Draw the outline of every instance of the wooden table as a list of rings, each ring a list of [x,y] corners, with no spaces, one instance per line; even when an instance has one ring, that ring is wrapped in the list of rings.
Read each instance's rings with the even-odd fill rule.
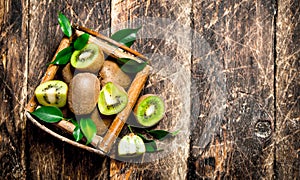
[[[88,1],[59,0],[53,1],[14,0],[0,0],[0,95],[1,100],[0,141],[0,179],[118,179],[122,178],[137,179],[232,179],[296,179],[300,177],[300,93],[299,59],[300,55],[300,0],[256,1],[251,0],[237,1],[205,0],[151,1],[118,0]],[[190,116],[183,120],[189,129],[190,136],[179,136],[182,147],[168,157],[152,163],[138,164],[122,163],[106,157],[104,158],[62,142],[39,129],[26,119],[24,108],[35,87],[39,82],[46,68],[45,64],[50,61],[63,35],[57,23],[57,11],[62,11],[74,22],[108,35],[120,29],[137,25],[145,25],[139,33],[140,38],[133,48],[144,54],[153,54],[172,57],[169,63],[179,63],[186,69],[191,83],[187,84],[190,91]],[[158,18],[161,24],[153,24]]]

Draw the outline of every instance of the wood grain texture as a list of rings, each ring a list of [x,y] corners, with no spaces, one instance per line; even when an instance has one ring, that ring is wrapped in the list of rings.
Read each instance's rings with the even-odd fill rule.
[[[0,101],[1,105],[0,112],[0,162],[0,175],[1,179],[26,179],[26,153],[25,149],[26,143],[26,119],[24,115],[23,110],[27,100],[27,80],[28,60],[27,56],[28,52],[28,39],[27,35],[28,31],[28,2],[25,0],[9,1],[1,0],[0,3],[0,78]]]
[[[156,72],[150,76],[148,84],[145,89],[144,93],[150,92],[161,95],[166,98],[167,106],[167,117],[160,122],[157,129],[166,129],[172,131],[176,130],[176,128],[180,128],[182,133],[174,138],[173,145],[169,147],[175,149],[168,151],[169,146],[162,146],[166,153],[170,153],[164,157],[158,158],[153,154],[153,159],[147,162],[137,164],[112,160],[111,162],[110,175],[111,179],[185,179],[187,172],[187,162],[189,147],[189,110],[190,104],[189,100],[190,76],[190,61],[191,57],[190,50],[191,47],[190,20],[191,1],[149,1],[114,1],[112,5],[112,33],[123,28],[135,28],[142,25],[142,28],[138,34],[138,40],[133,48],[145,55],[150,59],[151,64]],[[186,108],[187,116],[179,118],[175,114],[178,109],[179,115],[182,110],[180,107]],[[181,93],[187,95],[186,99],[181,99],[175,96]],[[176,78],[184,80],[176,85],[172,84],[172,79],[176,83]],[[160,77],[160,73],[164,73],[169,74],[164,78]],[[181,74],[181,70],[186,73]],[[186,104],[182,103],[185,100]]]
[[[150,0],[137,1],[131,0],[78,1],[74,0],[39,1],[29,0],[0,0],[0,155],[0,179],[300,179],[300,142],[299,99],[300,13],[300,3],[296,0],[273,0],[269,1],[233,0],[228,1],[214,0],[209,1],[203,0],[164,1]],[[107,35],[126,27],[135,28],[142,25],[137,41],[133,48],[150,58],[155,69],[163,69],[150,77],[144,92],[157,93],[167,97],[167,105],[173,109],[167,112],[165,120],[156,127],[173,131],[180,128],[181,132],[166,149],[177,148],[164,157],[157,158],[153,161],[141,164],[137,163],[122,162],[91,153],[62,142],[46,133],[27,120],[24,114],[25,105],[40,81],[46,69],[45,64],[51,60],[63,35],[57,23],[57,11],[63,12],[71,21]],[[180,112],[184,108],[186,116],[173,116],[176,111]],[[178,94],[190,95],[185,102]],[[127,133],[126,128],[121,134]]]
[[[273,87],[274,69],[274,3],[270,2],[246,0],[242,1],[193,1],[193,24],[194,28],[193,45],[192,77],[193,82],[192,95],[193,99],[192,104],[192,133],[189,179],[223,179],[230,178],[237,179],[255,179],[264,178],[269,179],[273,178],[274,145],[272,141],[272,136],[274,132],[274,91]]]
[[[28,94],[32,95],[34,90],[39,83],[46,69],[46,63],[51,60],[63,36],[57,21],[57,12],[61,11],[74,23],[85,26],[98,31],[105,30],[110,27],[110,1],[30,1],[30,7],[29,12],[30,16],[29,29],[29,51]],[[90,179],[107,177],[108,175],[103,167],[107,166],[107,160],[95,154],[90,153],[86,151],[72,146],[58,140],[29,123],[27,128],[29,148],[28,157],[29,158],[28,167],[29,179]]]
[[[299,62],[300,54],[300,5],[299,1],[291,0],[286,1],[278,0],[278,15],[276,27],[277,27],[276,37],[277,47],[276,45],[277,58],[276,63],[277,67],[276,78],[276,153],[276,174],[278,179],[298,179],[300,176],[300,101],[300,74],[299,76],[300,68]]]

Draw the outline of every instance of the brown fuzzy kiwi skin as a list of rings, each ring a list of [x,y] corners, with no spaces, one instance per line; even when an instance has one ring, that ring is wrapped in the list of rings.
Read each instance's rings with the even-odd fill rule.
[[[163,100],[165,109],[166,111],[166,104],[163,98],[155,94],[144,94],[146,95],[142,95],[138,100],[133,111],[135,116],[136,113],[137,115],[137,110],[139,105],[142,101],[148,97],[153,96],[157,96],[161,98]],[[150,126],[145,126],[143,127],[150,127],[154,126],[159,123],[162,118],[161,119],[157,121],[158,122]],[[135,121],[139,124],[144,126],[137,121],[139,120],[137,120]]]
[[[83,68],[77,67],[76,66],[76,70],[78,70],[84,72],[88,72],[98,74],[98,73],[102,67],[105,60],[103,51],[102,50],[98,45],[99,49],[99,52],[98,50],[99,56],[97,56],[97,58],[93,63],[88,66]]]
[[[83,115],[91,113],[95,108],[98,101],[98,97],[100,92],[100,82],[98,78],[93,74],[89,73],[80,73],[76,75],[75,75],[71,81],[69,85],[68,100],[69,109],[76,115]]]
[[[66,64],[64,68],[62,70],[62,75],[65,83],[66,82],[68,85],[73,77],[74,72],[74,68],[72,67],[70,63],[69,63],[67,64]]]
[[[66,118],[70,118],[70,117],[74,116],[74,115],[66,105],[65,107],[61,108],[62,114],[63,112],[63,117]]]
[[[125,89],[128,88],[131,82],[131,80],[129,76],[123,72],[120,68],[116,63],[109,60],[106,60],[103,65],[102,69],[100,70],[99,74],[102,79],[101,81],[101,85],[103,86],[108,82],[112,82],[119,85]]]
[[[108,129],[110,125],[113,120],[112,117],[108,116],[101,115],[97,107],[96,107],[91,114],[90,117],[92,119],[96,126],[97,130],[97,135],[103,135]]]

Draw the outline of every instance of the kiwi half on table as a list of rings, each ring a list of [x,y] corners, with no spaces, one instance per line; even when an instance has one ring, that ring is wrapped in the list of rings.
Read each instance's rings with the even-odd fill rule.
[[[123,110],[126,106],[128,102],[128,96],[125,90],[120,86],[114,83],[110,82],[107,82],[104,87],[101,89],[98,101],[98,107],[101,114],[107,115],[111,115],[116,114]]]
[[[145,145],[142,139],[138,136],[132,133],[128,134],[130,135],[125,135],[120,141],[118,145],[118,155],[122,157],[135,157],[144,154],[146,151]]]
[[[104,62],[104,56],[103,52],[99,47],[99,46],[95,44],[89,43],[83,49],[74,51],[71,57],[71,65],[78,70],[83,71],[94,73],[98,73],[102,66]]]
[[[39,103],[40,104],[46,106],[52,106],[61,107],[65,106],[67,98],[68,87],[67,84],[62,81],[58,80],[51,80],[41,84],[37,87],[35,91],[35,95]]]
[[[147,94],[140,97],[134,109],[134,112],[137,122],[141,125],[145,127],[150,127],[156,124],[164,117],[165,111],[165,105],[163,100],[159,96],[152,94]]]

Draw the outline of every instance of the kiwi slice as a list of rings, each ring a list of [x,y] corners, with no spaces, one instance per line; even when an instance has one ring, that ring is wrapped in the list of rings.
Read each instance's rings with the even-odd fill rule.
[[[68,87],[67,84],[62,81],[58,80],[51,80],[41,84],[37,87],[35,91],[35,95],[39,103],[40,104],[46,106],[52,106],[61,107],[65,106],[67,98]]]
[[[98,100],[98,107],[101,114],[107,115],[111,115],[116,114],[123,110],[126,106],[128,102],[128,96],[125,90],[120,86],[111,82],[107,82],[104,87],[101,89]]]
[[[81,71],[85,71],[94,73],[98,73],[102,66],[104,62],[104,55],[102,50],[95,44],[89,43],[83,49],[74,51],[71,57],[71,65],[75,68]]]
[[[140,97],[134,109],[134,112],[137,122],[141,125],[145,127],[150,127],[156,124],[164,117],[165,109],[164,101],[159,96],[151,94],[148,94],[141,97]]]
[[[141,155],[146,151],[145,145],[142,139],[138,136],[132,133],[128,134],[130,135],[125,135],[120,141],[118,145],[118,155],[122,157],[133,157]]]

